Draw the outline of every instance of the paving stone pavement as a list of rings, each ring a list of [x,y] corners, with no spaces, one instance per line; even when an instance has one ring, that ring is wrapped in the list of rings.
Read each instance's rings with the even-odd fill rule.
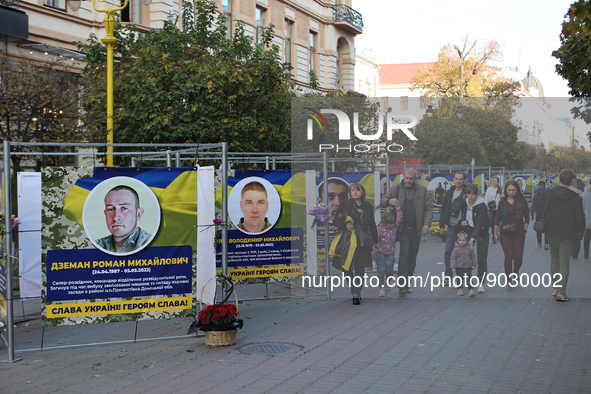
[[[415,287],[412,294],[400,299],[395,288],[384,298],[377,298],[377,288],[364,289],[361,306],[352,306],[348,289],[335,289],[327,301],[324,289],[307,291],[297,282],[290,287],[282,284],[240,286],[237,291],[241,299],[269,296],[291,296],[286,298],[243,301],[238,307],[245,324],[235,346],[206,349],[203,337],[183,336],[192,319],[104,324],[46,328],[43,335],[39,318],[17,323],[16,334],[19,362],[0,364],[0,394],[37,393],[157,394],[162,393],[387,393],[464,392],[489,393],[591,393],[591,353],[591,260],[572,260],[568,293],[571,301],[562,304],[550,297],[551,288],[531,285],[508,291],[497,285],[474,298],[458,297],[452,288]],[[444,245],[433,236],[421,244],[416,275],[441,275]],[[549,272],[549,253],[537,247],[535,234],[529,233],[521,273],[542,275]],[[276,342],[296,344],[304,348],[299,352],[275,356],[242,354],[238,346],[258,342]],[[489,271],[496,276],[502,272],[503,254],[500,245],[489,245]],[[38,314],[39,303],[36,299],[15,305],[16,316]],[[137,328],[137,342],[81,347],[62,347],[95,342],[111,342],[133,339]],[[1,345],[0,360],[7,360],[7,349]],[[151,341],[146,339],[179,336],[175,339]],[[52,350],[25,351],[42,347]]]

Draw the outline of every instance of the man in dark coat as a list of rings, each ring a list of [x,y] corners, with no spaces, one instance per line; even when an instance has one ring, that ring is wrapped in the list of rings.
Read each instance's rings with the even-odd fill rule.
[[[462,203],[460,224],[465,227],[470,239],[470,247],[473,251],[475,242],[477,246],[478,278],[479,280],[478,293],[485,293],[485,288],[484,284],[487,271],[487,260],[489,241],[489,235],[488,231],[490,221],[488,215],[488,209],[482,197],[478,193],[478,187],[475,185],[468,185],[466,188],[466,197]]]
[[[410,288],[410,279],[414,274],[416,266],[416,259],[418,252],[422,235],[427,235],[429,231],[433,216],[433,201],[425,186],[416,182],[418,172],[414,169],[407,168],[404,173],[403,182],[390,188],[387,194],[382,197],[381,202],[381,207],[385,208],[389,206],[400,206],[403,213],[403,221],[398,230],[398,239],[400,243],[398,276],[406,278],[402,283],[406,285],[399,288],[399,296],[405,296],[405,294],[413,292]]]
[[[446,235],[446,242],[444,258],[445,264],[445,274],[447,285],[451,287],[451,278],[453,278],[453,273],[450,266],[451,255],[456,241],[456,227],[460,221],[460,215],[461,203],[465,198],[465,193],[467,177],[467,173],[459,171],[454,175],[454,183],[455,187],[451,188],[446,192],[443,203],[441,207],[439,224],[441,236]]]
[[[570,258],[574,243],[579,241],[585,230],[585,217],[581,197],[569,188],[574,178],[574,172],[569,169],[563,169],[559,175],[559,187],[547,191],[546,226],[546,234],[548,243],[550,247],[551,263],[551,273],[553,280],[557,283],[552,294],[559,301],[568,301],[566,290],[568,279]]]

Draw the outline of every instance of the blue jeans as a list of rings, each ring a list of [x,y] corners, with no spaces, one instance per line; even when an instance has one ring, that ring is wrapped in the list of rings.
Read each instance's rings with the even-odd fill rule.
[[[444,258],[445,264],[445,276],[448,277],[453,278],[453,273],[450,266],[451,260],[451,256],[456,240],[457,236],[455,226],[449,225],[448,224],[448,228],[446,232],[446,241]]]
[[[393,276],[393,271],[395,259],[395,254],[383,254],[374,250],[374,258],[376,263],[379,282],[379,286],[380,288],[384,286],[384,283],[387,278]],[[391,285],[393,282],[393,278],[389,281]]]
[[[418,232],[417,228],[403,227],[398,233],[398,239],[400,242],[400,247],[398,277],[406,277],[406,288],[408,288],[408,278],[413,275],[416,265],[416,259],[419,249],[421,237]]]

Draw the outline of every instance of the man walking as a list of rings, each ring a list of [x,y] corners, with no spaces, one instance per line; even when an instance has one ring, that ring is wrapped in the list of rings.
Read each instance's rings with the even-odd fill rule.
[[[540,207],[540,203],[543,197],[548,190],[544,181],[538,181],[538,189],[535,194],[533,198],[532,205],[530,212],[531,220],[533,220],[540,216],[541,211],[538,211]],[[537,235],[538,247],[541,248],[542,246],[542,233],[537,231]],[[544,236],[544,247],[547,251],[549,248],[546,236]]]
[[[403,212],[403,221],[398,230],[398,239],[400,242],[400,249],[398,269],[398,275],[405,278],[405,286],[399,288],[399,296],[403,296],[407,293],[411,293],[409,281],[409,277],[414,275],[414,271],[416,266],[416,259],[418,252],[422,235],[427,235],[429,231],[433,216],[433,201],[425,186],[415,183],[417,176],[417,171],[413,169],[406,169],[404,173],[404,178],[403,183],[392,186],[386,194],[381,199],[381,207],[394,206],[392,207],[400,206]]]
[[[558,301],[568,301],[566,290],[569,274],[569,266],[573,245],[580,240],[580,236],[585,230],[585,217],[581,197],[569,188],[574,178],[574,172],[569,169],[563,169],[559,175],[559,187],[554,188],[547,192],[546,225],[546,234],[551,256],[551,273],[553,280],[557,280],[556,285],[552,294]]]
[[[444,258],[445,262],[445,278],[444,285],[451,286],[451,280],[454,276],[450,266],[451,258],[451,254],[453,250],[456,239],[456,226],[460,220],[461,202],[465,199],[466,195],[465,189],[466,189],[467,174],[464,172],[456,172],[454,178],[455,187],[451,188],[446,192],[443,203],[441,207],[439,226],[441,235],[446,235],[446,242]],[[447,224],[447,231],[445,228]]]

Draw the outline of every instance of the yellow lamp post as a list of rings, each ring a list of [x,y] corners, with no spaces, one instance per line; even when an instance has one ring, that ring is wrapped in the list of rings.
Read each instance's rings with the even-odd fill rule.
[[[107,14],[104,20],[107,36],[100,40],[106,45],[107,53],[107,143],[111,145],[114,141],[113,130],[113,60],[115,46],[118,42],[118,39],[113,35],[115,27],[115,22],[114,13],[124,9],[128,4],[128,0],[125,0],[124,4],[120,7],[104,9],[99,9],[96,7],[95,0],[93,0],[93,7],[98,12],[103,12]],[[113,167],[113,146],[107,146],[107,167]]]

